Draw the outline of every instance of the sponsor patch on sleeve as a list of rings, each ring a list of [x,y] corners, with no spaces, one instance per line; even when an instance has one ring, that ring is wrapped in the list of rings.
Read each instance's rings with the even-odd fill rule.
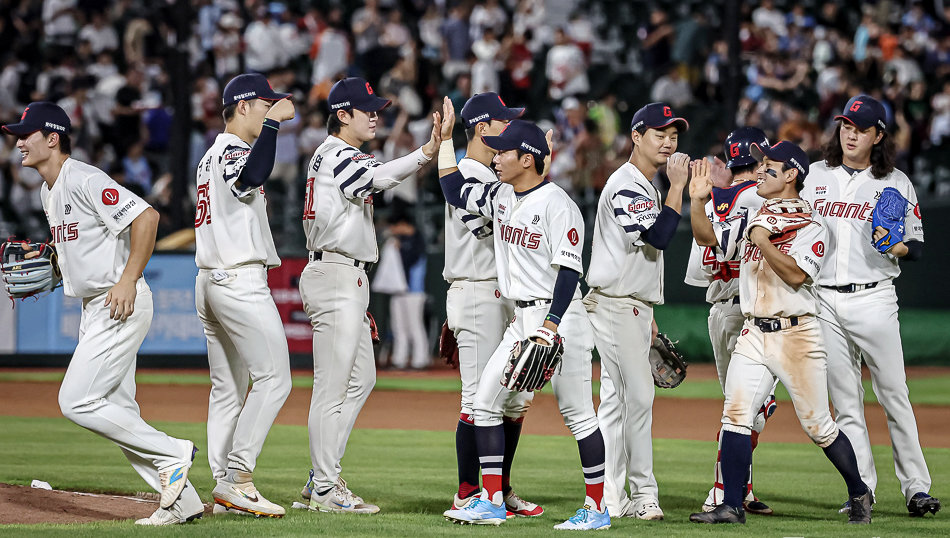
[[[101,198],[103,204],[109,206],[116,205],[119,200],[119,194],[117,190],[113,188],[107,188],[102,191]]]

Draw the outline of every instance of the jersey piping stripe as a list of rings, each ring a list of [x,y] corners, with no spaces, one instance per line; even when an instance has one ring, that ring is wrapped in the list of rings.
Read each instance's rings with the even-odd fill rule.
[[[373,178],[370,178],[363,186],[354,190],[354,196],[358,197],[362,197],[366,195],[371,193],[373,189]]]
[[[340,184],[340,189],[345,195],[347,192],[347,188],[354,183],[367,172],[368,169],[360,167],[346,180]],[[353,191],[354,196],[355,196],[358,189]],[[370,179],[370,183],[372,183],[372,179]]]
[[[616,192],[612,198],[616,198],[619,196],[625,196],[630,198],[643,197],[650,198],[650,196],[640,192],[632,190],[623,189]]]
[[[631,233],[636,232],[643,233],[647,232],[647,228],[641,225],[637,224],[626,225],[622,226],[622,227],[626,233]]]
[[[614,215],[618,217],[623,216],[627,216],[628,214],[624,209],[615,207],[614,210]]]
[[[472,220],[481,219],[482,217],[472,214],[465,214],[460,217],[461,221],[465,223],[472,221]]]
[[[339,176],[342,172],[352,161],[348,159],[344,159],[342,162],[337,165],[334,169],[334,177]]]

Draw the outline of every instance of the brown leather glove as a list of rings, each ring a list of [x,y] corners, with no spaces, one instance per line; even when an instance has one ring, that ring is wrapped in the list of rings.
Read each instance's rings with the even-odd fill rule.
[[[459,368],[459,357],[457,343],[453,330],[448,329],[447,321],[443,323],[441,331],[439,343],[439,356],[450,366],[454,369]]]

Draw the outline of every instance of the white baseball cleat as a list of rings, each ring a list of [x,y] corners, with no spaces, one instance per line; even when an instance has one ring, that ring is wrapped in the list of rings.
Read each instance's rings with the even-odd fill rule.
[[[192,441],[187,441],[190,445],[190,458],[165,468],[159,470],[159,476],[161,487],[160,508],[167,509],[171,507],[179,498],[187,482],[188,474],[193,462],[198,449]]]
[[[555,530],[574,530],[578,531],[595,530],[606,530],[610,528],[611,522],[608,511],[606,507],[602,513],[593,508],[595,504],[591,498],[587,496],[585,506],[577,511],[574,516],[562,523],[554,526]]]
[[[233,514],[235,515],[254,516],[256,515],[249,512],[239,510],[232,508],[228,508],[222,505],[215,503],[212,509],[212,514],[216,516]]]
[[[544,511],[542,507],[534,503],[523,500],[512,490],[504,498],[505,505],[508,512],[511,516],[524,517],[534,517],[542,515]]]
[[[657,501],[653,499],[648,499],[639,503],[638,507],[635,511],[635,517],[642,520],[664,520],[664,514]]]
[[[183,514],[177,504],[168,509],[158,508],[152,515],[147,518],[139,519],[135,521],[135,525],[152,526],[164,526],[182,524],[202,517],[204,509],[203,505],[199,512],[189,515]]]
[[[226,508],[245,512],[260,517],[268,517],[279,518],[285,516],[285,508],[269,501],[260,494],[251,480],[252,474],[248,472],[233,470],[229,470],[224,480],[219,480],[212,493],[215,503]]]
[[[362,498],[354,494],[345,486],[345,482],[342,483],[338,480],[337,484],[322,495],[315,491],[311,493],[309,505],[310,510],[324,512],[352,513],[365,514],[374,514],[379,512],[379,507],[375,505],[364,502]]]
[[[468,502],[460,508],[447,510],[443,514],[446,520],[459,524],[488,525],[499,525],[507,521],[507,511],[500,491],[495,493],[495,499],[498,504],[494,504],[488,497],[488,492],[484,489],[480,495],[467,498]]]

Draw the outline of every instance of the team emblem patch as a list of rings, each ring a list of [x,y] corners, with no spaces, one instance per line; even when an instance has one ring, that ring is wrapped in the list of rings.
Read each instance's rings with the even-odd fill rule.
[[[914,206],[913,212],[916,217],[921,220],[922,220],[922,216],[920,210],[919,203]]]
[[[101,198],[103,204],[111,206],[117,204],[119,200],[119,194],[117,190],[112,188],[107,188],[102,191]]]
[[[644,196],[638,196],[632,200],[628,205],[628,212],[633,213],[637,213],[655,208],[655,202]]]
[[[813,244],[812,249],[816,256],[823,257],[825,251],[825,247],[823,241],[819,241]]]
[[[568,233],[567,237],[570,243],[575,246],[579,243],[579,235],[576,228],[571,228]]]

